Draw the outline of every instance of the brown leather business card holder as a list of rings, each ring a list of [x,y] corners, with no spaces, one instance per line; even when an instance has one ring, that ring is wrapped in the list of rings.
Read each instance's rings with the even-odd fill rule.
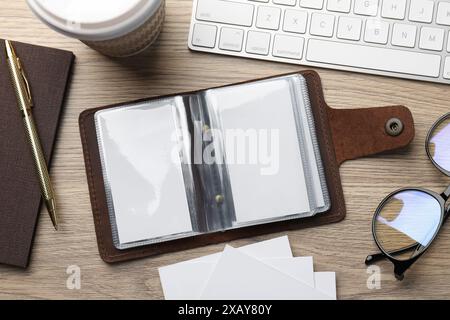
[[[113,237],[112,223],[109,212],[107,195],[103,171],[95,118],[96,112],[110,108],[116,108],[125,105],[120,104],[87,110],[82,113],[79,120],[81,137],[84,153],[86,169],[99,251],[103,260],[110,263],[128,260],[194,248],[201,246],[242,238],[294,229],[307,228],[341,221],[347,215],[339,171],[339,167],[344,161],[406,147],[414,138],[414,123],[410,112],[405,106],[396,106],[356,109],[333,109],[326,105],[319,75],[313,71],[296,72],[306,79],[310,104],[314,120],[317,140],[323,165],[330,203],[329,210],[310,217],[274,222],[242,227],[229,230],[196,235],[179,239],[148,244],[132,248],[120,249],[114,244]],[[169,96],[143,99],[132,103],[144,102],[176,96]],[[184,94],[196,94],[196,91]]]

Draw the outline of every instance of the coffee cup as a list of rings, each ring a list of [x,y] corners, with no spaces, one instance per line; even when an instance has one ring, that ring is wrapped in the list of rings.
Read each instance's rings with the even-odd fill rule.
[[[35,14],[39,18],[51,28],[67,36],[78,39],[87,45],[103,54],[114,57],[125,57],[135,55],[147,49],[157,38],[162,28],[165,14],[165,0],[42,0],[27,0],[29,6]]]

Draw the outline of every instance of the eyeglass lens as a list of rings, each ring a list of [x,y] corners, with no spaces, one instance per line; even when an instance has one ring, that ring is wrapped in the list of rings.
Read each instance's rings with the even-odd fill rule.
[[[450,173],[450,114],[442,121],[436,127],[430,135],[427,144],[428,152],[434,162],[442,169]]]
[[[388,255],[398,260],[407,260],[413,258],[429,245],[438,230],[441,218],[441,206],[438,200],[429,194],[418,190],[406,190],[395,194],[386,201],[375,217],[374,226],[374,233],[381,248]]]

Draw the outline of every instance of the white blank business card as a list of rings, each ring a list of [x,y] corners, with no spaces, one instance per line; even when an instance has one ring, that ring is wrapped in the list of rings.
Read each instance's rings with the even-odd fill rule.
[[[236,249],[226,245],[225,251],[159,268],[160,278],[165,298],[169,300],[215,299],[219,297],[225,298],[226,293],[229,299],[242,299],[247,298],[252,299],[264,297],[268,298],[267,292],[271,292],[275,289],[273,281],[268,279],[278,279],[279,273],[283,274],[281,285],[287,278],[291,283],[290,290],[277,295],[276,299],[286,298],[299,299],[336,299],[336,277],[334,272],[314,272],[313,257],[293,257],[287,236],[277,238],[241,247]],[[246,278],[244,293],[236,292],[236,287],[241,288],[240,278]],[[222,258],[227,250],[235,250],[242,254],[230,258],[230,252],[227,253],[228,257]]]
[[[103,164],[104,175],[107,185],[106,190],[110,190],[109,205],[112,205],[120,244],[125,244],[164,236],[184,233],[192,231],[192,226],[180,159],[171,155],[177,150],[176,127],[174,112],[176,105],[176,99],[169,99],[156,102],[144,103],[131,107],[126,107],[96,112],[96,120],[100,151]]]
[[[227,246],[218,261],[201,295],[201,299],[218,300],[249,300],[253,299],[260,300],[332,300],[333,298],[319,290],[296,280],[295,278],[288,274],[281,272],[277,269],[231,247]]]
[[[277,79],[270,81],[265,81],[243,86],[235,86],[216,89],[207,91],[206,98],[208,102],[214,109],[218,113],[224,135],[225,154],[233,198],[236,218],[236,223],[246,223],[290,215],[306,213],[310,211],[310,207],[294,112],[294,104],[289,79]],[[244,151],[235,136],[241,133],[241,142],[257,138]]]
[[[198,299],[209,277],[222,253],[217,253],[159,268],[160,278],[165,298],[169,300]],[[273,263],[277,263],[279,259],[287,259],[292,258],[292,252],[287,236],[277,238],[237,248],[242,252],[261,259],[266,259],[278,260]]]
[[[336,273],[334,272],[316,272],[314,273],[315,283],[315,288],[319,291],[323,292],[324,293],[332,299],[330,300],[336,300],[337,298],[336,277]]]

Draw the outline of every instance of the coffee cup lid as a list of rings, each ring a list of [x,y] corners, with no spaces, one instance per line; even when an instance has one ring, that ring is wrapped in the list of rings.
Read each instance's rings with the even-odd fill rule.
[[[26,0],[33,12],[44,22],[52,28],[68,36],[82,40],[97,41],[113,39],[127,34],[141,25],[151,16],[156,12],[162,0],[84,0]]]

